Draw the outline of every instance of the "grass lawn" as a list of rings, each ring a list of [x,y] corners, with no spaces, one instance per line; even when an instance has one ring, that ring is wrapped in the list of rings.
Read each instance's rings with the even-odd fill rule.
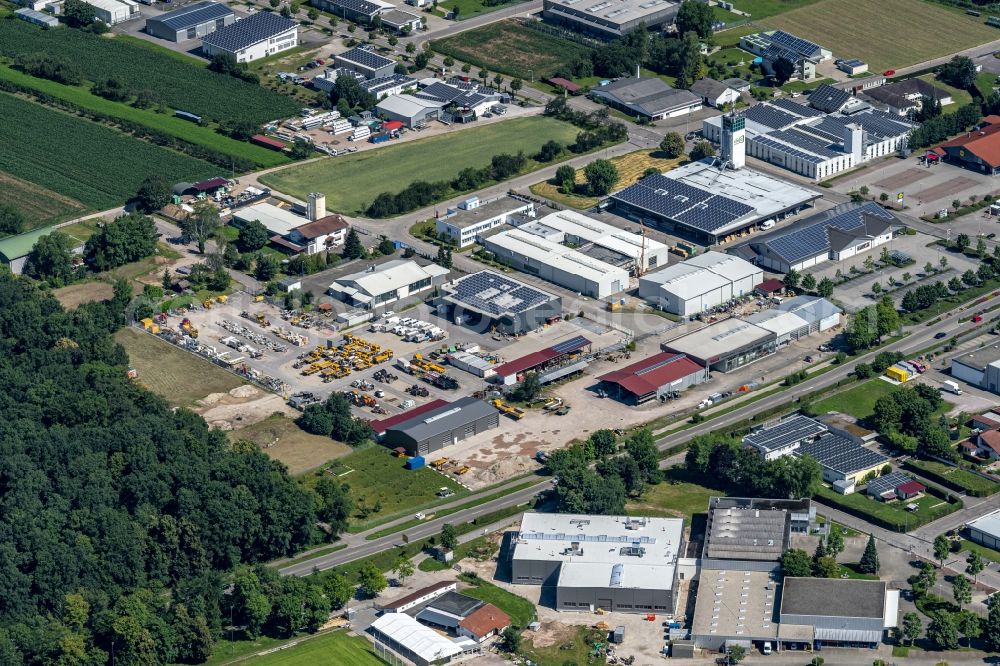
[[[527,640],[522,651],[524,655],[539,666],[563,666],[567,664],[586,664],[591,663],[589,656],[594,642],[607,643],[607,632],[584,626],[576,627],[572,626],[566,627],[567,633],[553,644],[537,648]],[[563,649],[563,645],[572,646],[568,649]]]
[[[377,195],[384,191],[399,192],[414,181],[450,181],[463,169],[469,167],[480,168],[488,165],[495,154],[524,152],[529,156],[535,154],[543,143],[551,139],[567,144],[572,143],[579,130],[568,123],[550,118],[536,116],[465,129],[429,138],[319,161],[278,171],[261,178],[262,182],[278,190],[303,199],[312,191],[326,192],[328,210],[348,214],[361,214]],[[530,168],[541,168],[545,165],[531,161]]]
[[[244,383],[236,376],[200,357],[182,350],[151,335],[126,326],[115,334],[115,340],[124,347],[129,356],[131,365],[138,370],[138,382],[148,389],[164,397],[171,405],[188,406],[211,393],[226,392]]]
[[[185,120],[146,109],[139,109],[125,103],[114,102],[93,94],[85,87],[63,85],[49,80],[33,77],[0,64],[0,79],[14,82],[60,99],[115,118],[142,125],[169,135],[225,154],[250,160],[264,168],[286,163],[291,161],[281,153],[245,142],[238,141],[225,136],[206,126],[199,126]]]
[[[692,515],[707,511],[709,497],[725,495],[725,491],[708,487],[698,482],[690,472],[683,468],[671,468],[665,472],[663,482],[655,486],[649,487],[638,500],[630,500],[626,506],[627,515],[671,517],[683,517],[690,523]]]
[[[667,158],[657,150],[645,149],[611,159],[618,170],[620,178],[615,187],[617,191],[633,184],[642,178],[647,169],[654,168],[662,172],[672,169],[679,164],[682,160]],[[536,195],[548,199],[565,206],[582,210],[591,208],[599,203],[599,198],[586,195],[586,181],[583,168],[576,171],[577,188],[573,194],[566,195],[561,192],[556,184],[548,180],[532,185],[529,189]]]
[[[757,20],[780,14],[812,4],[817,0],[735,0],[733,3],[735,8],[751,14],[751,18]]]
[[[840,563],[841,573],[846,574],[846,578],[861,580],[878,580],[877,576],[860,572],[858,568],[858,563]]]
[[[475,66],[521,78],[526,81],[546,79],[578,59],[589,57],[591,49],[582,44],[533,29],[519,21],[507,19],[431,42],[435,51]],[[448,6],[453,2],[477,4],[482,0],[448,0],[443,6]],[[464,6],[459,16],[464,16]]]
[[[869,63],[872,70],[896,69],[946,55],[997,39],[997,30],[985,25],[982,18],[975,18],[925,0],[821,0],[815,3],[767,19],[766,26],[782,29],[831,49],[837,57],[859,58]],[[887,38],[887,28],[892,33]]]
[[[993,88],[998,85],[998,77],[996,73],[983,71],[977,74],[977,87],[984,97],[987,97],[993,93]]]
[[[959,490],[963,490],[974,496],[986,497],[1000,491],[1000,484],[987,479],[969,471],[934,461],[911,459],[906,464],[927,474],[932,481],[937,481],[945,485],[950,485]]]
[[[110,299],[113,295],[113,288],[111,284],[105,282],[93,281],[81,282],[53,290],[53,294],[65,309],[74,309],[83,303],[92,301]]]
[[[746,24],[717,33],[713,37],[713,43],[721,48],[736,47],[738,46],[742,37],[754,33],[760,32],[761,28],[752,24]]]
[[[458,9],[458,20],[463,20],[519,4],[521,0],[503,3],[498,3],[491,6],[487,5],[481,0],[444,0],[443,2],[439,2],[438,7],[450,11]]]
[[[502,610],[510,616],[513,625],[522,628],[534,620],[536,616],[534,604],[526,599],[497,586],[480,578],[464,574],[459,577],[473,587],[462,590],[463,594],[492,604]]]
[[[975,551],[979,553],[983,559],[994,562],[1000,563],[1000,552],[965,539],[961,539],[962,551]]]
[[[228,433],[230,441],[245,440],[252,441],[271,457],[284,463],[291,474],[296,475],[309,471],[334,458],[346,455],[352,451],[352,447],[329,438],[308,433],[298,427],[292,419],[281,415],[273,415],[257,423]]]
[[[813,404],[812,409],[818,414],[823,414],[830,411],[836,411],[851,415],[859,419],[865,418],[873,414],[874,404],[879,398],[892,392],[896,387],[888,382],[875,378],[842,392],[827,397]]]
[[[378,666],[384,663],[376,657],[370,642],[364,638],[349,635],[343,630],[335,630],[328,633],[314,636],[306,636],[285,644],[289,647],[283,647],[265,655],[252,656],[248,659],[241,659],[239,663],[249,663],[261,666]],[[227,662],[223,659],[216,661],[214,658],[205,663],[219,665]],[[262,641],[246,642],[254,645]],[[254,650],[253,654],[262,650]],[[224,644],[220,649],[225,650]]]
[[[919,78],[933,85],[950,93],[954,103],[942,108],[945,113],[951,113],[956,111],[962,106],[966,105],[972,101],[972,97],[967,91],[953,87],[939,80],[932,74],[926,74],[917,78]]]
[[[350,486],[351,494],[359,508],[363,504],[372,511],[367,517],[353,516],[352,531],[361,531],[386,518],[403,512],[414,511],[427,503],[437,500],[436,493],[442,486],[451,488],[457,497],[468,494],[467,490],[446,476],[427,467],[411,471],[404,469],[405,459],[393,456],[388,449],[378,446],[369,446],[336,460],[341,471],[337,478]],[[317,471],[313,479],[327,472]],[[381,505],[381,511],[373,511],[377,504]]]
[[[915,528],[951,513],[961,508],[961,502],[949,503],[942,499],[928,494],[911,501],[919,506],[916,511],[907,511],[905,506],[912,502],[881,502],[860,493],[841,495],[824,485],[819,490],[816,496],[819,500],[857,515],[873,518],[875,523],[901,532]]]

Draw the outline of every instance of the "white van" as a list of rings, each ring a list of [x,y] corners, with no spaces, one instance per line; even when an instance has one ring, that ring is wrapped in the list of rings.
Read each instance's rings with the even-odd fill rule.
[[[765,641],[762,646],[762,655],[770,655],[772,652],[772,647],[770,641]]]

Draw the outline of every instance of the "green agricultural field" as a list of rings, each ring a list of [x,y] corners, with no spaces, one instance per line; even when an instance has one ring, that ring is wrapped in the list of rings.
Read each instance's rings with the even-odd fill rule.
[[[67,86],[44,79],[33,77],[5,66],[0,66],[0,81],[7,81],[102,114],[130,123],[135,123],[223,154],[250,161],[262,168],[266,168],[290,162],[288,157],[279,152],[227,137],[206,126],[200,126],[173,116],[151,110],[139,109],[127,104],[108,100],[93,94],[85,87]]]
[[[148,43],[119,37],[101,36],[78,30],[45,30],[21,21],[0,21],[0,56],[12,58],[21,53],[42,52],[67,61],[76,66],[86,80],[99,81],[113,77],[121,81],[132,91],[148,90],[170,107],[195,113],[214,120],[233,119],[247,120],[258,124],[295,114],[300,107],[294,100],[255,84],[212,72],[195,60]]]
[[[546,78],[580,58],[589,58],[590,49],[582,44],[540,31],[516,20],[506,20],[493,23],[432,42],[433,50],[475,66],[521,78],[526,81],[533,80],[538,81]]]
[[[313,637],[305,637],[289,647],[274,648],[266,654],[241,659],[240,663],[256,666],[380,666],[385,663],[376,657],[370,642],[362,637],[350,636],[343,630],[338,630]]]
[[[524,152],[530,157],[550,138],[569,145],[574,139],[579,130],[566,122],[537,116],[500,122],[335,158],[326,159],[277,171],[260,178],[263,183],[279,191],[304,199],[313,191],[325,192],[327,199],[327,209],[346,214],[362,214],[377,195],[384,191],[397,193],[416,180],[430,181],[451,180],[463,169],[469,167],[479,168],[487,166],[494,154]],[[530,162],[532,167],[541,168],[541,164]]]
[[[750,13],[753,20],[758,20],[780,14],[813,4],[818,0],[734,0],[733,4],[738,10]]]
[[[192,181],[216,175],[218,169],[208,163],[141,141],[87,120],[77,118],[4,93],[0,93],[0,117],[18,121],[5,123],[5,131],[0,132],[0,181],[4,180],[6,174],[54,192],[62,198],[90,210],[101,210],[121,205],[134,194],[145,177],[153,173],[161,174],[171,181]],[[30,208],[24,212],[30,215],[38,212]],[[0,21],[1,25],[11,21]]]
[[[782,29],[831,49],[837,58],[861,58],[875,71],[896,69],[953,53],[997,39],[999,31],[984,24],[982,18],[975,18],[924,0],[821,0],[812,4],[769,18],[765,22],[768,27]]]

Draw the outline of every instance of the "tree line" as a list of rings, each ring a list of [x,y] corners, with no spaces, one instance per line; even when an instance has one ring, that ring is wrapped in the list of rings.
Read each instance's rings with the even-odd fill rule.
[[[685,464],[688,470],[704,478],[712,479],[714,483],[736,495],[779,498],[796,498],[813,497],[822,479],[822,469],[815,460],[807,456],[797,457],[785,456],[772,460],[766,460],[753,449],[743,446],[740,440],[712,435],[700,435],[690,442],[685,458]]]

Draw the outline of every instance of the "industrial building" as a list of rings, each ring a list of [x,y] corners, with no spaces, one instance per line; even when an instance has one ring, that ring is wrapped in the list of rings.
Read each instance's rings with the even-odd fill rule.
[[[592,342],[584,336],[574,336],[555,345],[526,355],[494,367],[496,382],[506,385],[512,385],[521,381],[527,372],[537,372],[540,383],[544,384],[577,372],[582,372],[589,364],[581,356],[590,353]]]
[[[779,221],[806,208],[822,195],[804,187],[743,166],[742,128],[738,124],[727,135],[729,149],[720,160],[710,159],[689,163],[662,174],[653,174],[611,196],[611,203],[624,217],[654,225],[668,233],[676,233],[708,245],[735,240],[768,221]]]
[[[84,0],[85,3],[92,6],[95,11],[96,19],[108,25],[116,25],[129,20],[140,18],[141,16],[137,2],[133,0]]]
[[[653,273],[649,273],[640,277],[638,295],[646,301],[664,311],[686,317],[691,317],[745,295],[750,295],[763,280],[763,270],[738,257],[713,251],[709,251]]]
[[[690,87],[690,91],[701,98],[703,104],[716,108],[720,108],[725,105],[735,104],[741,97],[743,91],[749,90],[750,84],[746,81],[736,78],[720,81],[710,78],[704,78],[697,81]]]
[[[868,108],[848,91],[821,84],[820,89],[810,97],[810,107],[789,99],[777,99],[756,104],[739,113],[745,122],[745,146],[746,154],[782,167],[817,182],[861,165],[869,160],[891,155],[906,147],[909,133],[917,124],[893,114]],[[706,139],[719,143],[723,137],[723,115],[703,120],[702,131]]]
[[[361,74],[367,79],[374,79],[388,77],[395,73],[396,61],[378,54],[372,49],[361,46],[357,46],[345,52],[335,55],[334,60],[337,68],[344,68]]]
[[[786,59],[794,65],[793,79],[805,81],[815,78],[817,65],[823,61],[832,57],[831,51],[821,46],[783,31],[778,30],[751,34],[741,38],[740,47],[760,57],[765,73],[772,75],[774,62],[780,59]]]
[[[898,626],[899,590],[889,590],[885,581],[785,577],[783,583],[775,572],[721,568],[702,569],[691,635],[696,646],[703,649],[720,650],[737,645],[749,650],[767,643],[776,650],[820,650],[826,647],[877,648],[886,630]]]
[[[499,427],[499,411],[490,404],[473,397],[465,397],[418,415],[410,419],[387,427],[382,441],[391,448],[402,447],[412,456],[422,456],[451,445],[482,432]]]
[[[951,362],[951,374],[953,378],[994,393],[1000,393],[1000,343],[980,348],[953,358]]]
[[[587,296],[601,299],[629,288],[629,275],[653,269],[668,262],[668,246],[648,237],[623,230],[572,211],[561,211],[537,220],[524,223],[512,230],[498,233],[484,239],[484,246],[501,262]]]
[[[54,28],[60,25],[56,17],[28,7],[22,7],[14,11],[15,15],[22,20],[46,28]]]
[[[723,569],[769,571],[775,570],[783,553],[791,547],[792,534],[809,534],[816,522],[816,510],[809,498],[795,499],[781,499],[722,497],[713,497],[709,499],[701,565],[710,569]]]
[[[0,263],[10,269],[13,274],[18,275],[22,274],[28,256],[39,239],[54,231],[54,227],[45,227],[0,239]],[[83,246],[82,242],[72,249],[74,254],[79,254],[83,252]]]
[[[483,649],[476,641],[467,637],[452,639],[419,622],[407,613],[388,613],[380,616],[371,624],[369,630],[373,637],[375,653],[389,663],[399,663],[399,659],[393,655],[399,655],[418,666],[428,666],[447,663],[481,654]]]
[[[435,302],[438,315],[457,324],[471,328],[481,333],[488,333],[495,330],[508,334],[519,334],[540,328],[545,323],[561,316],[562,312],[562,301],[560,297],[517,280],[489,270],[483,270],[441,285],[441,295]]]
[[[757,312],[745,317],[747,321],[772,332],[776,335],[776,346],[780,348],[811,334],[809,322],[793,313],[775,309],[770,309]]]
[[[784,300],[776,306],[778,310],[792,313],[809,323],[809,333],[823,332],[839,326],[842,320],[843,310],[825,298],[803,295]]]
[[[419,30],[422,26],[422,20],[420,16],[394,8],[390,10],[382,12],[380,15],[381,26],[386,29],[399,34],[407,34]]]
[[[874,202],[854,203],[848,202],[801,220],[786,228],[764,235],[757,236],[745,243],[730,249],[730,253],[750,259],[757,264],[775,272],[786,273],[792,270],[801,271],[833,261],[843,261],[879,247],[891,241],[896,233],[903,228],[903,223],[891,212]]]
[[[233,224],[238,227],[253,221],[260,221],[272,236],[285,236],[298,227],[310,221],[306,218],[294,212],[290,209],[265,202],[261,202],[236,209],[233,213]]]
[[[499,634],[510,625],[510,617],[494,605],[454,591],[449,591],[433,597],[414,617],[423,623],[438,627],[458,636],[470,638],[479,643]]]
[[[947,162],[951,164],[990,175],[997,175],[1000,171],[1000,116],[990,115],[983,119],[978,131],[965,134],[941,144],[934,150],[934,154],[938,155]]]
[[[249,62],[293,48],[298,45],[298,23],[272,12],[257,12],[206,35],[202,41],[202,51],[209,57],[219,54],[228,54],[235,58],[237,62]]]
[[[756,429],[742,438],[742,443],[753,449],[766,460],[773,460],[793,453],[805,442],[814,440],[829,431],[829,427],[818,421],[800,414],[796,414],[774,423],[769,423]]]
[[[322,10],[327,11],[341,18],[365,25],[370,25],[375,17],[386,11],[396,9],[393,5],[382,0],[310,0],[310,4]]]
[[[619,79],[594,88],[590,92],[591,97],[631,116],[643,117],[653,121],[682,116],[699,111],[702,107],[702,98],[688,90],[673,88],[658,77],[636,77]]]
[[[728,372],[748,364],[774,353],[776,349],[776,335],[772,332],[751,323],[735,318],[729,318],[714,323],[661,344],[662,350],[683,354],[702,365],[716,371]]]
[[[524,512],[518,533],[513,540],[512,558],[512,583],[517,584],[554,586],[556,591],[556,609],[564,611],[594,612],[599,608],[605,611],[637,613],[673,613],[675,609],[679,554],[683,544],[683,519],[664,518],[560,514]]]
[[[845,494],[852,491],[854,487],[862,485],[863,480],[872,473],[877,474],[890,462],[888,457],[870,448],[865,447],[859,439],[840,433],[830,432],[810,441],[804,441],[793,455],[808,456],[818,462],[823,469],[823,480],[834,485],[834,489]]]
[[[535,218],[535,206],[533,202],[508,195],[504,195],[491,200],[481,200],[477,197],[472,197],[461,203],[454,209],[448,209],[445,214],[436,218],[435,231],[438,235],[445,234],[459,248],[467,247],[482,239],[484,233],[507,223],[514,214],[526,218]]]
[[[388,429],[415,419],[420,415],[440,408],[449,404],[446,400],[440,399],[433,399],[425,403],[420,404],[405,411],[382,419],[377,419],[368,421],[376,437],[381,441]]]
[[[989,548],[996,550],[1000,550],[1000,508],[973,520],[966,524],[966,530],[968,538],[974,542]]]
[[[341,277],[331,284],[328,290],[330,295],[358,308],[371,309],[386,306],[392,303],[417,295],[443,283],[449,270],[433,263],[423,267],[412,260],[398,259],[378,265],[371,265],[368,269]]]
[[[683,355],[666,352],[661,352],[650,357],[598,377],[601,388],[606,394],[624,402],[637,405],[656,399],[664,400],[669,397],[676,397],[682,390],[708,380],[708,373],[704,366],[700,365]]]
[[[401,122],[409,129],[422,128],[429,122],[440,118],[445,104],[439,101],[419,98],[409,94],[389,95],[377,103],[376,108],[378,116],[386,120],[395,120]]]
[[[586,0],[545,0],[543,6],[543,15],[546,20],[606,39],[615,39],[642,26],[647,29],[658,29],[673,22],[680,8],[680,3],[667,0]]]
[[[155,37],[175,42],[181,42],[199,38],[231,24],[236,20],[233,10],[223,3],[204,0],[158,16],[146,18],[145,32]]]

